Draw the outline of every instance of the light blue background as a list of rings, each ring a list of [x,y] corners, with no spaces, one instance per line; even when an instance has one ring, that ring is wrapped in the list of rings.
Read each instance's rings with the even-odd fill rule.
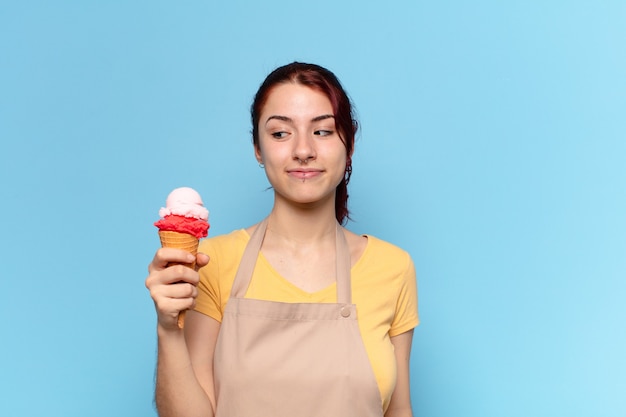
[[[2,235],[0,242],[0,416],[153,416],[152,395],[155,354],[155,314],[144,284],[147,265],[159,243],[153,223],[170,189],[184,185],[198,188],[210,210],[213,235],[252,224],[268,213],[272,195],[251,151],[248,107],[259,83],[273,67],[298,59],[330,67],[340,78],[356,103],[362,127],[355,156],[351,198],[354,232],[366,232],[400,245],[411,253],[417,266],[422,324],[416,329],[412,361],[412,389],[415,414],[421,417],[626,416],[626,3],[622,1],[314,1],[83,1],[1,2],[0,13],[0,168]]]

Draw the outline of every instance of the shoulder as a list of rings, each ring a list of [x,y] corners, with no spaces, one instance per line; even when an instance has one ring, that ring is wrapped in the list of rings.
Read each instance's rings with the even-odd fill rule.
[[[396,257],[405,258],[410,258],[409,253],[400,247],[387,241],[383,240],[371,235],[366,235],[371,246],[373,251]]]
[[[248,241],[249,237],[244,229],[239,229],[226,234],[213,236],[200,241],[198,251],[207,254],[210,259],[207,265],[199,269],[201,284],[211,288],[214,293],[223,293],[231,284]]]
[[[405,250],[394,244],[371,235],[364,235],[367,239],[367,245],[358,263],[359,269],[368,270],[374,270],[385,271],[385,275],[390,274],[394,275],[398,274],[405,275],[403,274],[414,275],[414,268],[413,261],[410,254]]]
[[[209,254],[212,252],[218,252],[227,249],[230,251],[241,246],[245,247],[249,239],[248,233],[243,229],[238,229],[229,233],[210,237],[202,240],[199,245],[198,251]]]
[[[408,252],[397,246],[389,242],[383,240],[371,235],[358,235],[344,228],[346,239],[350,248],[353,266],[361,263],[376,262],[384,261],[387,264],[392,264],[397,267],[404,269],[410,268],[412,264],[411,258]]]
[[[367,250],[371,255],[389,257],[393,258],[395,260],[404,259],[408,261],[412,257],[410,257],[409,253],[400,247],[394,244],[376,237],[372,235],[364,235],[367,239],[368,244],[367,246]]]

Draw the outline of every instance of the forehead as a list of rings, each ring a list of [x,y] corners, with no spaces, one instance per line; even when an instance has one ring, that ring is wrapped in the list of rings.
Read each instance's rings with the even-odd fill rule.
[[[293,118],[298,117],[315,117],[324,114],[333,114],[332,104],[327,96],[322,92],[300,84],[292,83],[286,83],[275,86],[269,93],[263,107],[261,112],[262,116],[261,119],[274,115],[279,115]]]

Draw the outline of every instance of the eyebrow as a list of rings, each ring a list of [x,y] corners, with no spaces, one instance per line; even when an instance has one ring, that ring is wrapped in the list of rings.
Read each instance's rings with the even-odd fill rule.
[[[265,123],[266,125],[270,120],[274,119],[286,122],[292,123],[294,121],[290,118],[285,116],[277,115],[271,115],[273,116],[269,116]],[[332,118],[334,119],[334,115],[330,114],[326,114],[318,116],[317,116],[310,120],[313,122],[316,122]]]
[[[326,119],[333,118],[334,120],[334,115],[330,114],[325,114],[327,115],[321,115],[316,117],[311,120],[314,122],[321,121]]]

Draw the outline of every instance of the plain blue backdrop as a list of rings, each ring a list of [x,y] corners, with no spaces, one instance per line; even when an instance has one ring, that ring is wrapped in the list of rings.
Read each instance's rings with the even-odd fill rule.
[[[259,83],[273,67],[295,60],[314,62],[328,67],[338,75],[354,100],[361,123],[351,186],[352,230],[389,240],[411,252],[417,269],[422,324],[416,329],[412,359],[412,390],[415,415],[421,417],[624,417],[626,410],[626,5],[624,1],[316,1],[27,1],[0,3],[0,168],[2,235],[0,242],[0,416],[155,416],[152,399],[155,352],[155,313],[144,284],[148,263],[159,244],[154,222],[169,190],[184,185],[198,189],[211,212],[212,236],[258,222],[270,209],[272,195],[250,145],[249,105]]]

